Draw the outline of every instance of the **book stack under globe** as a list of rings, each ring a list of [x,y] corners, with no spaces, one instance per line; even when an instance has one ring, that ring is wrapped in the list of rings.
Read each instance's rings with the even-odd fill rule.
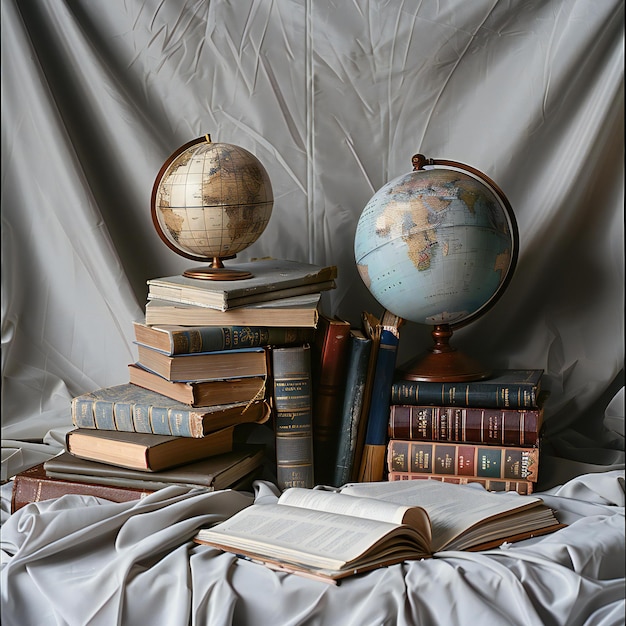
[[[545,395],[541,388],[543,369],[520,370],[510,369],[494,372],[490,378],[479,381],[459,383],[423,382],[397,379],[392,385],[388,430],[387,467],[389,480],[433,479],[458,484],[478,483],[491,491],[516,491],[521,494],[531,494],[538,477],[540,445]]]
[[[150,280],[145,319],[133,324],[138,359],[128,366],[128,382],[91,391],[74,398],[70,406],[73,429],[67,433],[63,454],[17,476],[14,485],[14,507],[65,493],[95,494],[116,501],[136,499],[172,483],[213,489],[249,485],[268,460],[267,451],[259,451],[258,440],[267,443],[266,429],[273,435],[271,416],[275,405],[272,371],[273,349],[303,349],[314,343],[322,291],[333,288],[336,269],[291,261],[265,260],[247,263],[253,278],[243,280],[213,281],[176,276]],[[259,438],[251,434],[260,426],[265,433]],[[307,434],[312,437],[310,421]],[[307,461],[312,464],[312,450]]]

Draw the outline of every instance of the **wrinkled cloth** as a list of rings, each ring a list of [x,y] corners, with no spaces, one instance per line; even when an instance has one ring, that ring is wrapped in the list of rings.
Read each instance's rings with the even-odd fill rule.
[[[191,541],[198,527],[221,521],[249,504],[275,501],[277,494],[274,485],[257,481],[255,495],[229,491],[210,493],[171,486],[136,502],[116,504],[90,497],[68,495],[55,500],[27,505],[8,518],[2,528],[2,623],[12,626],[38,624],[98,625],[162,623],[174,626],[192,624],[255,626],[262,624],[339,624],[362,626],[383,624],[444,626],[482,623],[540,626],[623,625],[625,588],[624,508],[624,472],[585,475],[540,496],[568,526],[552,534],[483,552],[439,552],[431,559],[410,561],[343,580],[339,586],[275,571]]]

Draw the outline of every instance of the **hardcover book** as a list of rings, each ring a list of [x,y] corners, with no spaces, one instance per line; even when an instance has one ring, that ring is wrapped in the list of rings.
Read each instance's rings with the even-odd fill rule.
[[[67,494],[72,494],[97,497],[114,502],[126,502],[140,499],[150,494],[152,490],[143,485],[128,487],[100,484],[96,483],[86,484],[63,478],[55,478],[48,476],[44,468],[44,463],[40,463],[15,475],[13,482],[11,500],[11,514],[28,504],[57,498]]]
[[[192,407],[206,407],[225,404],[248,403],[254,400],[260,400],[265,397],[267,380],[265,376],[182,382],[170,381],[153,372],[149,371],[137,364],[129,364],[129,383],[150,390]]]
[[[507,369],[495,371],[490,378],[477,381],[448,383],[427,381],[395,380],[391,389],[391,404],[407,404],[422,405],[479,407],[521,409],[528,408],[538,408],[538,400],[541,388],[543,369]]]
[[[543,418],[543,409],[511,409],[401,405],[391,405],[388,434],[390,438],[426,441],[461,442],[480,444],[487,444],[517,446],[538,446]]]
[[[463,485],[474,484],[478,484],[485,488],[487,491],[496,492],[515,491],[521,495],[529,495],[533,493],[535,483],[527,480],[505,480],[442,474],[422,474],[402,472],[390,472],[388,475],[388,481],[392,482],[402,480],[436,480],[447,483]]]
[[[261,465],[264,454],[264,445],[238,444],[232,451],[195,462],[149,474],[141,471],[83,459],[65,452],[43,463],[47,476],[82,483],[107,485],[147,490],[157,490],[173,484],[216,490],[226,489],[236,484]]]
[[[536,482],[538,478],[539,448],[506,447],[502,446],[486,446],[467,444],[450,444],[392,439],[388,443],[387,468],[389,472],[454,475],[498,479],[525,480]]]
[[[243,348],[235,350],[189,354],[179,354],[172,356],[137,343],[138,363],[145,368],[156,373],[169,380],[183,382],[198,380],[236,378],[248,376],[264,376],[268,374],[266,352],[264,348]]]
[[[331,484],[338,487],[352,480],[356,456],[357,440],[359,429],[368,391],[367,384],[367,375],[372,347],[372,340],[359,329],[351,329],[345,390],[340,416],[333,476]]]
[[[152,299],[147,302],[145,309],[145,324],[150,325],[168,324],[187,326],[260,325],[276,327],[282,327],[286,326],[315,328],[318,322],[321,293],[316,293],[304,296],[273,300],[265,303],[238,307],[224,311],[209,308],[170,302],[158,299]]]
[[[310,345],[306,344],[301,346],[271,349],[273,384],[272,395],[273,399],[277,473],[277,484],[280,489],[292,487],[313,487],[314,481],[312,407],[312,391]]]
[[[312,341],[316,335],[314,329],[297,327],[278,327],[241,325],[217,326],[197,326],[191,327],[176,325],[149,326],[138,322],[133,322],[136,342],[142,344],[170,355],[209,352],[261,347],[272,345],[279,346],[296,344]]]
[[[168,435],[190,438],[201,438],[216,430],[227,426],[250,422],[263,423],[269,419],[270,409],[266,401],[243,402],[221,405],[193,408],[150,390],[128,383],[120,385],[104,388],[75,397],[71,404],[72,423],[78,428]]]
[[[212,281],[190,278],[180,275],[152,279],[147,281],[149,299],[155,298],[180,303],[213,308],[222,311],[239,306],[326,290],[334,288],[337,275],[337,266],[322,266],[282,259],[263,259],[255,261],[240,263],[232,268],[252,273],[252,278],[240,280],[230,280]]]
[[[201,438],[182,437],[133,432],[96,430],[79,428],[68,432],[66,436],[66,450],[71,454],[84,459],[150,472],[155,472],[231,451],[233,446],[234,425],[209,433]]]
[[[414,481],[356,484],[345,487],[341,493],[309,489],[287,489],[275,504],[252,504],[222,523],[198,532],[194,541],[224,550],[275,569],[331,581],[406,560],[427,558],[441,550],[479,550],[553,531],[562,526],[552,511],[538,497],[484,492],[470,487],[420,480]]]
[[[313,396],[312,408],[313,412],[313,438],[315,477],[316,484],[330,484],[333,478],[335,456],[341,411],[346,380],[346,369],[350,337],[350,322],[321,315],[314,343],[311,347]]]

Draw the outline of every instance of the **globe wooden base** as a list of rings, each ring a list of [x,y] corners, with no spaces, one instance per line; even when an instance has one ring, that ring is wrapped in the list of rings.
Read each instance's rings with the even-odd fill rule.
[[[209,266],[193,268],[184,271],[183,276],[190,278],[205,280],[221,280],[225,281],[247,279],[253,276],[251,272],[231,268],[227,268],[223,266],[222,258],[215,257]],[[234,258],[233,256],[227,258]]]
[[[429,349],[427,353],[412,360],[398,370],[399,377],[403,379],[424,382],[466,382],[488,378],[491,374],[491,370],[487,369],[480,363],[449,345],[449,341],[453,333],[448,325],[437,325],[432,332],[433,339],[435,345]]]

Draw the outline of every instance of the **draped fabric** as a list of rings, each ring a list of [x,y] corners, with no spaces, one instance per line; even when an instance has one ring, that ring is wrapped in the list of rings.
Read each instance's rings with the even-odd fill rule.
[[[73,395],[127,381],[127,365],[135,359],[131,321],[142,319],[147,279],[182,272],[190,263],[164,245],[152,225],[149,200],[157,172],[174,149],[208,132],[214,140],[239,145],[256,155],[269,173],[276,200],[267,231],[238,260],[272,256],[338,266],[337,288],[325,297],[325,312],[358,323],[362,310],[381,311],[357,274],[353,253],[355,225],[368,199],[386,182],[411,169],[412,154],[459,161],[485,172],[504,191],[516,215],[520,233],[520,258],[507,292],[483,318],[455,333],[454,341],[493,367],[543,368],[550,395],[546,410],[546,482],[553,484],[584,472],[623,467],[624,251],[623,189],[624,159],[623,139],[624,5],[620,0],[444,0],[440,2],[293,0],[106,0],[3,0],[2,16],[2,401],[3,479],[51,454],[70,425],[69,403]],[[410,358],[430,346],[429,328],[408,322],[401,338],[399,361]]]

